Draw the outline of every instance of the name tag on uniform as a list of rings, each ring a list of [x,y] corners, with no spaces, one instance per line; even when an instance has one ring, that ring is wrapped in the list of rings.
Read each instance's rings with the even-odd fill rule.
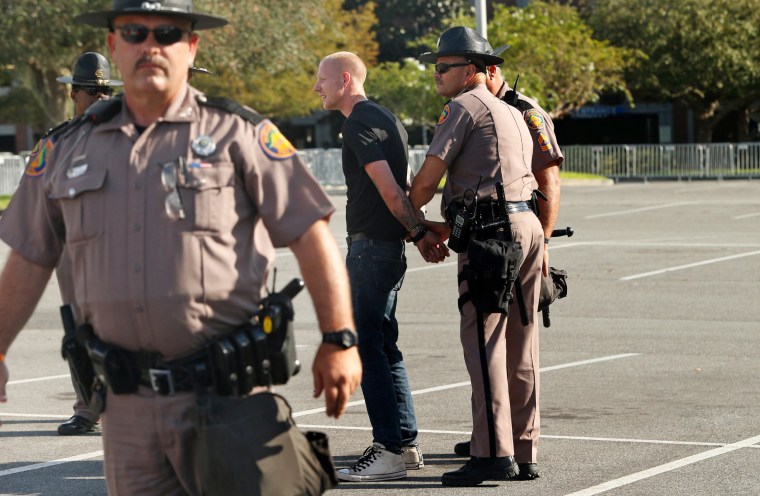
[[[70,179],[76,178],[82,176],[88,169],[88,165],[87,163],[75,166],[68,169],[66,173],[67,177]]]

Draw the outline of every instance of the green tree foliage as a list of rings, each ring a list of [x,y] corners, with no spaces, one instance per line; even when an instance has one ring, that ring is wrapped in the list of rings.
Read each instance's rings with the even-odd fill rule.
[[[528,7],[522,8],[499,5],[494,6],[494,14],[488,25],[488,38],[493,47],[510,44],[509,49],[500,55],[506,60],[501,66],[506,80],[512,85],[515,75],[520,74],[518,90],[538,101],[553,118],[558,118],[587,104],[596,102],[602,93],[609,92],[619,93],[632,102],[624,77],[624,69],[637,61],[636,52],[611,46],[608,42],[594,37],[592,31],[584,22],[575,8],[552,1],[532,0]],[[462,23],[474,27],[474,20],[461,19]]]
[[[418,56],[418,47],[413,43],[420,38],[440,30],[444,21],[452,16],[472,12],[471,1],[465,0],[386,0],[377,2],[376,13],[378,22],[374,27],[380,50],[379,61],[399,61],[405,58]],[[346,0],[344,4],[347,9],[353,9],[367,4],[369,0]],[[434,40],[432,46],[436,46]]]
[[[385,62],[376,67],[369,70],[366,86],[368,97],[392,110],[407,127],[414,126],[424,126],[430,128],[434,126],[444,103],[444,99],[436,95],[432,66],[420,64],[416,59],[406,59],[401,62]]]
[[[372,27],[377,23],[372,2],[352,11],[343,11],[341,0],[252,0],[233,2],[218,0],[196,0],[195,9],[201,12],[211,12],[229,19],[231,24],[221,29],[198,32],[201,42],[196,64],[211,70],[215,76],[197,76],[192,83],[211,93],[232,97],[265,113],[282,117],[307,114],[320,105],[319,100],[311,90],[318,62],[326,54],[339,50],[355,51],[370,64],[374,64],[377,56],[377,44],[371,34]],[[42,0],[37,2],[0,0],[4,15],[0,19],[0,69],[6,71],[13,82],[12,90],[0,100],[0,122],[28,123],[41,131],[72,116],[73,108],[68,97],[68,86],[55,81],[57,77],[69,74],[74,61],[83,52],[96,51],[108,56],[105,30],[75,24],[72,19],[82,12],[111,9],[112,0]],[[112,78],[118,78],[118,71],[112,64]]]
[[[233,22],[223,29],[199,33],[202,37],[197,64],[212,71],[214,76],[199,76],[192,81],[194,85],[212,94],[230,96],[265,114],[281,118],[308,114],[320,106],[320,100],[312,90],[319,61],[327,54],[343,49],[359,54],[369,65],[374,64],[377,56],[377,44],[369,33],[377,21],[374,15],[374,4],[370,2],[352,11],[343,10],[341,0],[263,0],[242,2],[208,1],[198,3],[200,9],[226,17]]]
[[[639,50],[648,56],[644,63],[630,68],[627,77],[636,93],[644,98],[677,102],[695,111],[700,120],[697,135],[698,142],[711,142],[713,127],[729,113],[738,110],[747,115],[750,105],[760,98],[760,10],[758,0],[639,0],[635,2],[624,0],[587,0],[586,10],[590,24],[599,35],[607,38],[617,45]]]
[[[8,94],[0,98],[0,122],[28,123],[40,131],[73,116],[73,108],[68,97],[68,86],[55,81],[58,76],[69,74],[76,58],[84,52],[93,50],[107,55],[103,31],[72,23],[72,19],[79,13],[110,5],[109,0],[99,1],[84,0],[20,2],[11,0],[0,0],[1,13],[0,20],[0,67],[7,71],[14,84]]]
[[[555,118],[597,100],[603,92],[611,91],[620,93],[630,100],[623,74],[624,68],[638,60],[635,51],[610,46],[607,42],[595,39],[574,8],[540,0],[533,0],[527,8],[508,7],[495,4],[493,17],[488,24],[489,41],[495,47],[509,43],[512,47],[501,55],[506,59],[502,67],[505,79],[511,84],[515,75],[520,74],[519,90],[538,101]],[[435,95],[432,66],[428,65],[423,72],[414,64],[383,63],[371,73],[367,86],[372,95],[402,118],[419,125],[434,126],[444,101]],[[442,31],[451,26],[466,25],[475,28],[475,19],[469,16],[458,16],[445,20],[439,32],[433,32],[411,43],[417,47],[415,58],[428,49],[435,51],[436,42]]]

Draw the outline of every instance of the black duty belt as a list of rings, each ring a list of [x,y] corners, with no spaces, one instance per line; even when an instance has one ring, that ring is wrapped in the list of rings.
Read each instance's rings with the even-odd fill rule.
[[[502,216],[499,207],[499,203],[494,201],[488,201],[484,202],[479,202],[477,206],[477,213],[482,222],[491,222],[496,220],[500,220]],[[507,202],[507,214],[513,214],[531,211],[530,205],[524,201],[518,202]]]
[[[170,361],[165,361],[159,353],[142,351],[134,354],[136,359],[136,363],[139,373],[140,384],[149,387],[155,392],[162,395],[170,395],[179,392],[188,392],[203,388],[212,386],[212,373],[208,353],[204,351],[196,353],[186,358]]]

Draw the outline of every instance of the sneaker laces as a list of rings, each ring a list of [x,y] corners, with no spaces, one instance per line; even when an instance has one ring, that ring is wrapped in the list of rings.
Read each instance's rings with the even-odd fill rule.
[[[376,460],[378,456],[381,452],[373,445],[368,447],[363,454],[357,461],[352,468],[357,471],[367,468]]]

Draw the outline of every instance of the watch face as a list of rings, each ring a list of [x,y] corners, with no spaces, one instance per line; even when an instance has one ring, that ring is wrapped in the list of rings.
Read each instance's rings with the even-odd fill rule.
[[[354,333],[350,331],[346,330],[345,330],[341,332],[342,336],[342,343],[345,348],[348,348],[356,344],[355,340],[356,341]]]
[[[336,344],[346,349],[356,345],[357,338],[355,333],[347,329],[342,330],[329,333],[323,335],[323,342],[326,343]]]

